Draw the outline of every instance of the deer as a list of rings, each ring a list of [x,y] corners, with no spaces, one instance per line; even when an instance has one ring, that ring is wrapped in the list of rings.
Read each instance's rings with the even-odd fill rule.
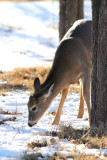
[[[80,100],[79,109],[78,113],[77,118],[82,118],[84,113],[84,100],[85,102],[88,110],[89,120],[90,123],[90,111],[91,107],[90,100],[90,81],[92,64],[91,59],[92,55],[91,46],[91,20],[80,19],[82,20],[77,20],[73,25],[68,31],[60,42],[56,50],[56,51],[52,66],[48,75],[46,79],[41,85],[38,77],[35,78],[34,83],[34,93],[29,97],[28,104],[28,125],[31,127],[38,123],[38,122],[44,114],[49,107],[54,98],[60,93],[61,93],[61,98],[57,112],[53,122],[52,125],[58,125],[60,120],[61,112],[69,90],[71,84],[74,84],[79,82],[80,80]]]

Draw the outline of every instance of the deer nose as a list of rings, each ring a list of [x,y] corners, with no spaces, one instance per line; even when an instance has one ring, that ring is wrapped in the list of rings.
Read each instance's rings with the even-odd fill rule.
[[[36,124],[38,124],[36,122],[33,124],[32,124],[28,122],[28,126],[31,127]]]
[[[32,124],[28,123],[28,126],[30,127],[34,126]]]

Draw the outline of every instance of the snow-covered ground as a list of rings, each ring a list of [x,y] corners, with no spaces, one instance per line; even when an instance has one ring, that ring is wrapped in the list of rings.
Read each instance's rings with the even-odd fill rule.
[[[55,111],[58,105],[60,97],[60,95],[57,96],[51,105],[51,107],[49,109],[37,125],[32,128],[28,127],[27,121],[28,121],[27,103],[29,95],[28,92],[18,92],[20,91],[16,92],[7,93],[7,96],[3,97],[2,95],[0,98],[0,108],[6,111],[12,112],[11,113],[16,111],[16,106],[17,108],[18,115],[16,115],[16,119],[15,121],[7,121],[5,125],[0,125],[0,160],[2,157],[2,159],[6,157],[11,157],[21,156],[24,152],[24,151],[28,149],[27,146],[27,142],[31,137],[36,138],[41,134],[45,134],[47,132],[51,132],[51,130],[55,130],[56,128],[58,131],[58,127],[52,127],[52,124],[51,126],[54,117],[52,114],[48,114]],[[79,96],[74,94],[75,95],[69,95],[65,103],[62,114],[61,118],[61,122],[64,123],[64,122],[70,124],[80,126],[88,126],[88,121],[83,120],[87,118],[87,114],[85,114],[84,118],[80,120],[76,118],[78,110],[79,100]],[[15,116],[15,115],[0,115],[0,119],[4,119]],[[55,151],[55,149],[53,146],[53,151]],[[48,152],[49,148],[48,147],[47,154],[49,154]],[[47,139],[49,138],[47,135]],[[43,139],[42,135],[41,138]]]
[[[0,2],[0,70],[10,70],[14,68],[20,67],[24,67],[42,65],[46,65],[51,64],[50,59],[51,61],[53,57],[58,44],[58,15],[59,9],[58,2],[54,1],[49,1],[51,2],[46,1],[45,3],[40,1],[38,2],[15,2]],[[91,19],[91,6],[90,1],[85,1],[85,8],[84,6],[85,14],[85,19]]]
[[[5,124],[0,125],[0,159],[2,160],[15,159],[21,159],[21,157],[23,157],[26,152],[30,154],[31,153],[42,153],[42,154],[45,158],[52,155],[56,152],[60,153],[64,155],[73,155],[75,150],[76,150],[76,154],[79,153],[77,154],[95,155],[99,157],[101,156],[104,158],[105,155],[107,155],[107,149],[89,149],[85,147],[86,146],[82,144],[80,145],[76,145],[71,143],[66,139],[61,140],[56,136],[57,137],[52,137],[50,133],[53,131],[59,131],[59,127],[63,124],[70,125],[77,129],[89,127],[87,117],[88,119],[88,116],[86,106],[85,107],[85,113],[83,118],[81,119],[77,119],[78,110],[79,102],[79,95],[77,94],[69,94],[64,105],[61,117],[60,125],[56,126],[51,125],[54,118],[54,115],[50,114],[55,111],[58,106],[60,95],[57,96],[53,102],[50,107],[42,118],[38,123],[38,124],[31,128],[27,125],[28,119],[27,105],[29,94],[29,92],[18,91],[16,92],[9,92],[8,91],[7,96],[1,96],[0,99],[0,109],[3,109],[4,111],[8,111],[11,113],[15,112],[17,110],[18,115],[6,115],[0,114],[0,120],[6,119],[9,118],[16,117],[15,121],[6,121]],[[28,143],[35,142],[43,143],[46,141],[48,145],[49,146],[38,148],[36,148],[32,149],[28,148]]]
[[[52,61],[58,42],[58,2],[54,1],[47,2],[0,2],[0,50],[1,48],[0,57],[0,70],[11,70],[18,67],[23,67],[43,65],[51,65],[50,59]],[[45,156],[54,154],[55,151],[62,152],[65,154],[72,154],[75,148],[75,144],[70,144],[66,139],[61,142],[58,137],[54,138],[56,144],[50,144],[50,139],[53,138],[44,134],[55,130],[59,131],[59,126],[52,126],[51,124],[55,116],[49,113],[56,111],[60,100],[60,95],[57,96],[46,113],[42,118],[37,125],[32,128],[28,127],[27,123],[28,119],[27,103],[29,96],[29,92],[19,91],[15,91],[13,92],[6,92],[7,96],[0,96],[0,110],[8,111],[11,113],[17,111],[18,114],[16,115],[9,114],[9,115],[0,114],[0,121],[9,118],[16,117],[15,121],[7,121],[3,124],[0,125],[0,160],[13,159],[21,159],[25,152],[29,152],[33,150],[28,149],[27,144],[29,141],[36,140],[49,142],[49,146],[45,147],[39,148],[34,149],[33,152],[41,152]],[[77,119],[78,108],[79,104],[79,94],[69,94],[67,98],[62,112],[61,119],[60,123],[70,124],[74,127],[79,128],[83,127],[84,128],[89,126],[87,121],[88,116],[86,106],[85,109],[85,116],[81,119]],[[100,155],[102,152],[102,155],[107,155],[107,150],[96,150],[86,149],[83,144],[76,146],[77,153],[85,153],[91,155]],[[91,19],[91,1],[85,1],[85,7],[84,7],[86,19]]]
[[[53,2],[18,2],[14,3],[8,2],[0,2],[0,40],[1,38],[0,45],[1,50],[0,55],[0,70],[10,70],[17,67],[22,67],[35,66],[44,64],[46,59],[50,60],[51,59],[52,59],[56,49],[58,42],[58,29],[57,31],[58,23],[58,4],[57,2],[51,3]]]

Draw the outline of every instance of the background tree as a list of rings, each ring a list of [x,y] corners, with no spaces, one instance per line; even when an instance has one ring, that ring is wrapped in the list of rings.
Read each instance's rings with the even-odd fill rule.
[[[92,60],[92,93],[91,91],[92,97],[92,101],[91,120],[91,126],[92,130],[96,128],[97,133],[102,132],[105,130],[107,131],[107,0],[92,0],[92,17],[93,21],[92,28],[92,49],[93,53]]]
[[[83,1],[85,0],[61,0],[59,1],[60,3],[59,21],[59,39],[61,40],[67,31],[72,25],[76,20],[81,19],[84,17],[83,6]]]

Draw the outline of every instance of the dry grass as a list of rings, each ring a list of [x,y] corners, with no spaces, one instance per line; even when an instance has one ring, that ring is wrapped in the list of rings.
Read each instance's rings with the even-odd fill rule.
[[[62,139],[67,138],[69,140],[73,139],[74,140],[80,139],[82,137],[86,134],[88,130],[86,129],[75,129],[71,126],[62,125],[60,126],[60,130],[59,137]]]
[[[15,111],[11,113],[8,111],[0,110],[0,114],[11,115],[18,115],[17,111]]]
[[[45,80],[47,73],[48,75],[49,69],[50,68],[46,68],[40,67],[34,68],[30,67],[32,68],[19,68],[9,72],[1,72],[0,75],[0,80],[7,82],[8,83],[2,84],[0,86],[0,90],[4,91],[21,89],[24,90],[22,89],[27,90],[25,89],[32,90],[33,88],[33,82],[36,76],[37,77],[38,75],[39,79],[40,77],[41,83]]]
[[[82,130],[72,128],[72,126],[68,126],[62,125],[60,127],[60,131],[58,132],[54,132],[56,131],[49,133],[47,133],[48,137],[49,135],[53,136],[57,136],[61,139],[67,138],[69,142],[69,143],[77,145],[80,144],[84,144],[86,148],[90,148],[93,149],[91,148],[100,149],[107,148],[107,137],[105,136],[100,137],[96,136],[97,137],[91,137],[90,134],[90,130],[84,129],[80,129]],[[48,157],[47,160],[60,159],[66,160],[68,158],[74,158],[74,160],[99,160],[100,158],[96,156],[89,156],[81,154],[80,154],[77,152],[72,152],[72,156],[63,155],[63,152],[62,154],[57,152],[52,156]],[[32,148],[43,147],[48,146],[46,145],[49,145],[44,142],[40,143],[39,141],[35,143],[28,144],[28,147]]]
[[[95,156],[88,156],[79,154],[75,154],[74,156],[74,154],[70,155],[64,155],[60,153],[55,153],[54,155],[49,157],[49,158],[46,159],[49,160],[55,160],[60,159],[65,160],[69,158],[71,158],[75,160],[99,160],[99,158]]]
[[[60,159],[65,160],[69,158],[73,158],[75,160],[99,160],[101,159],[96,156],[89,156],[77,154],[73,155],[75,154],[69,155],[65,155],[58,152],[57,152],[55,153],[53,154],[55,155],[49,156],[48,155],[47,160],[55,160]],[[34,153],[30,154],[26,153],[23,158],[25,160],[38,160],[38,157],[44,158],[41,153]],[[45,158],[46,160],[46,157]]]
[[[85,129],[80,129],[82,130],[78,129],[71,128],[73,127],[71,126],[66,126],[62,125],[60,128],[60,130],[59,137],[62,138],[66,138],[72,142],[72,143],[81,144],[85,144],[86,147],[90,148],[94,148],[98,149],[103,148],[107,148],[107,136],[97,137],[99,136],[94,137],[90,136],[90,130],[88,129],[89,130]]]
[[[77,129],[75,129],[70,126],[61,125],[60,127],[60,131],[58,132],[56,132],[50,133],[51,136],[57,136],[61,139],[67,138],[69,141],[69,143],[77,145],[79,144],[83,144],[88,148],[93,148],[98,149],[107,148],[107,137],[101,136],[103,137],[97,137],[99,136],[93,137],[91,137],[89,133],[90,133],[89,130],[85,129],[81,130]],[[28,160],[32,159],[33,160],[38,159],[38,157],[44,158],[48,160],[52,160],[61,159],[65,160],[69,158],[73,158],[75,160],[100,160],[100,157],[96,156],[91,156],[83,154],[77,153],[79,152],[73,151],[72,150],[71,155],[66,155],[56,150],[56,153],[54,155],[47,157],[48,158],[42,156],[41,153],[37,153],[29,154],[26,153],[25,159]],[[32,143],[28,144],[28,149],[29,147],[33,149],[35,148],[48,146],[48,145],[45,141],[40,143],[39,141],[35,143]],[[49,133],[47,133],[48,137],[49,135]]]
[[[0,109],[0,114],[9,115],[14,115],[10,118],[4,118],[1,120],[0,121],[0,125],[3,124],[5,124],[6,121],[15,121],[16,119],[15,115],[18,115],[17,108],[16,111],[12,112],[1,110]]]
[[[1,70],[0,75],[0,80],[7,82],[8,83],[2,84],[0,86],[0,91],[3,93],[0,93],[6,95],[3,92],[14,90],[26,90],[33,91],[33,84],[35,77],[39,77],[42,84],[44,82],[49,72],[50,68],[48,67],[49,68],[41,67],[31,67],[29,68],[19,68],[9,72],[2,72]],[[79,84],[74,84],[76,85],[72,85],[71,89],[70,87],[70,92],[74,93],[78,93],[80,91]]]
[[[41,153],[33,153],[31,154],[25,153],[23,158],[21,159],[24,160],[38,160],[38,157],[44,158],[43,157]]]
[[[3,124],[5,124],[6,121],[15,121],[16,117],[15,116],[19,114],[17,111],[17,104],[16,106],[16,110],[13,112],[6,111],[2,109],[0,110],[0,114],[7,115],[12,115],[12,117],[10,118],[4,118],[1,120],[0,121],[0,125]]]
[[[46,147],[48,145],[47,142],[47,141],[40,142],[39,139],[38,141],[29,143],[27,145],[28,148],[33,148],[38,147],[38,148],[42,147]]]
[[[57,132],[53,131],[49,134],[53,136],[57,136],[61,139],[67,138],[71,143],[78,144],[83,144],[88,148],[94,148],[98,149],[103,148],[107,148],[107,136],[104,136],[100,137],[97,135],[96,137],[92,137],[90,134],[90,130],[88,129],[75,129],[71,126],[62,125],[60,126],[60,130],[59,132],[55,131]]]
[[[91,148],[97,148],[98,149],[103,148],[107,148],[107,136],[97,137],[99,136],[93,137],[89,136],[86,138],[87,144],[86,142],[86,147]]]
[[[76,143],[84,143],[82,142],[84,141],[80,140],[82,136],[83,137],[88,131],[88,129],[75,129],[71,126],[67,126],[62,124],[61,123],[59,132],[55,131],[52,131],[50,134],[50,135],[55,136],[57,136],[61,139],[67,138],[69,141],[74,140],[71,142]]]
[[[15,121],[16,119],[16,117],[11,117],[13,118],[6,118],[2,120],[0,120],[0,125],[3,124],[5,124],[6,121]]]

